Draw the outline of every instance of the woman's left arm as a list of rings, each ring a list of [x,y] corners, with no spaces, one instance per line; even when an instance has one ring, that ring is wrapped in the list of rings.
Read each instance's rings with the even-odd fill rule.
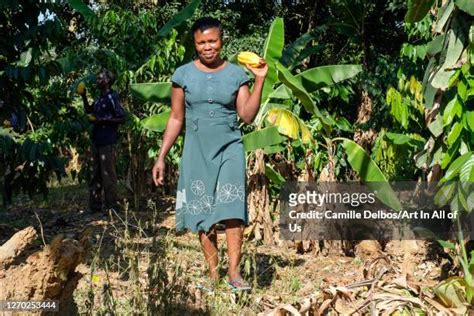
[[[263,87],[265,79],[268,70],[268,66],[262,59],[262,66],[258,68],[246,66],[255,76],[255,80],[252,93],[251,93],[247,84],[241,86],[238,91],[236,102],[236,106],[239,117],[247,124],[251,124],[258,112],[260,105]]]

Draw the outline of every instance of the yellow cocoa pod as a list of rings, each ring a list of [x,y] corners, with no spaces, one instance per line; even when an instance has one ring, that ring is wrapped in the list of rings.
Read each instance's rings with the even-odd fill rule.
[[[89,121],[91,121],[91,122],[96,120],[96,116],[92,114],[88,114],[87,116]]]
[[[248,65],[251,67],[259,67],[260,65],[260,57],[256,54],[252,52],[244,51],[245,52],[240,52],[237,57],[239,63]]]
[[[77,87],[77,93],[80,95],[84,94],[85,90],[86,87],[84,82],[80,82]]]

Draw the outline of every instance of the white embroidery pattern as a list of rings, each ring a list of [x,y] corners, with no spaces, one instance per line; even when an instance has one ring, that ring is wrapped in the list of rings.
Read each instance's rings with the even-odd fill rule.
[[[202,207],[203,212],[206,214],[210,214],[212,213],[213,203],[213,197],[211,196],[203,195],[200,200]]]
[[[244,203],[245,197],[245,189],[243,185],[238,186],[231,183],[217,184],[216,198],[215,201],[212,195],[205,195],[205,186],[203,181],[199,180],[194,180],[191,184],[191,190],[195,198],[187,202],[186,197],[185,190],[181,191],[178,191],[177,202],[177,209],[182,207],[184,212],[193,215],[197,215],[202,213],[207,214],[213,214],[216,205],[231,203],[238,199]]]
[[[191,200],[187,205],[187,212],[193,215],[196,215],[202,212],[202,205],[201,201],[197,200]]]
[[[237,198],[238,198],[238,190],[236,186],[232,184],[228,183],[225,184],[219,187],[219,189],[217,193],[217,201],[220,202],[225,203],[229,203],[233,201]]]
[[[205,192],[205,186],[202,180],[196,180],[191,183],[191,191],[196,195],[200,196],[204,194]]]

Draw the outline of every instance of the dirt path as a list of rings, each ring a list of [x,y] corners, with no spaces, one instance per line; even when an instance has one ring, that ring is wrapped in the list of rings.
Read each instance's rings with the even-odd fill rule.
[[[84,212],[85,192],[84,188],[75,188],[60,194],[42,207],[35,202],[29,202],[0,213],[0,245],[16,231],[31,224],[40,232],[39,217],[46,243],[51,242],[56,235],[63,234],[65,238],[78,240],[82,236],[87,236],[89,242],[88,257],[75,271],[82,275],[74,292],[74,301],[69,308],[70,314],[81,313],[102,314],[108,312],[116,314],[229,314],[242,313],[250,315],[266,311],[289,311],[293,308],[301,311],[306,303],[312,311],[347,313],[357,311],[367,313],[379,304],[378,311],[384,311],[389,308],[402,310],[406,309],[436,310],[420,297],[428,295],[423,289],[432,287],[450,273],[448,261],[437,255],[428,260],[418,244],[413,244],[411,250],[394,243],[386,245],[385,251],[378,249],[367,254],[362,251],[355,258],[339,255],[324,256],[311,253],[298,254],[291,242],[279,242],[274,246],[263,246],[250,241],[245,242],[242,264],[243,275],[253,286],[253,293],[235,296],[225,284],[226,264],[224,235],[219,235],[222,281],[212,295],[197,289],[196,285],[202,281],[206,268],[197,237],[190,233],[176,235],[174,231],[173,200],[168,198],[156,202],[149,200],[140,212],[124,211],[116,213],[102,213],[88,214]],[[30,252],[42,247],[41,237],[34,242]],[[412,255],[408,261],[407,252]]]

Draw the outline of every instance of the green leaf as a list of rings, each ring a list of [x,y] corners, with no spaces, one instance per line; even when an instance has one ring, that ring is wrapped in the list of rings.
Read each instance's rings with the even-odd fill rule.
[[[445,69],[450,68],[455,64],[456,64],[460,57],[464,48],[463,42],[462,41],[460,37],[455,31],[451,29],[447,33],[447,35],[449,39],[448,47],[446,53],[446,58],[443,64],[442,69]]]
[[[290,67],[294,63],[301,52],[306,46],[309,42],[315,38],[315,34],[314,30],[304,34],[298,38],[292,43],[287,46],[283,51],[281,59],[281,63],[287,67]]]
[[[474,16],[474,2],[471,0],[455,0],[455,3],[458,8],[472,16]]]
[[[165,37],[170,33],[172,29],[177,27],[191,18],[201,2],[201,0],[192,0],[186,7],[180,11],[175,15],[159,30],[158,35],[158,36]]]
[[[434,56],[439,53],[440,53],[443,47],[443,44],[446,38],[446,34],[435,36],[434,39],[427,44],[427,54],[430,56]]]
[[[473,133],[474,131],[474,111],[467,111],[466,114],[466,120],[469,128]]]
[[[474,155],[471,155],[467,161],[464,164],[461,169],[460,174],[460,180],[464,182],[473,182],[474,180]]]
[[[276,144],[278,145],[274,145],[266,146],[264,149],[265,154],[270,155],[276,153],[281,152],[286,149],[284,148],[286,147]]]
[[[465,102],[467,98],[467,88],[464,82],[461,80],[458,85],[457,88],[457,93],[461,100]]]
[[[405,16],[405,22],[411,23],[416,22],[417,22],[423,19],[429,11],[434,2],[434,0],[408,0],[407,7],[408,10]]]
[[[362,147],[353,141],[348,139],[344,139],[342,144],[347,156],[347,159],[352,168],[357,172],[362,180],[372,189],[373,189],[380,201],[381,201],[395,210],[401,210],[401,205],[399,201],[383,173],[374,161],[369,156]]]
[[[92,19],[96,18],[96,16],[93,10],[88,6],[80,0],[68,0],[69,5],[76,11],[78,12],[82,15],[87,19]]]
[[[443,126],[446,126],[450,124],[453,120],[455,116],[456,116],[460,117],[462,113],[462,106],[457,100],[457,98],[453,98],[453,99],[449,101],[446,107],[443,112]]]
[[[251,151],[255,150],[259,148],[263,148],[268,146],[278,144],[287,139],[279,134],[278,127],[272,126],[267,128],[261,129],[247,134],[242,137],[243,142],[245,151]]]
[[[456,248],[455,244],[451,243],[452,242],[445,240],[447,241],[443,240],[437,240],[440,245],[444,248],[450,249],[451,250],[455,250]]]
[[[463,128],[462,124],[458,122],[456,122],[452,127],[447,137],[447,143],[448,147],[451,147],[457,140]]]
[[[408,111],[408,105],[402,97],[399,91],[398,91],[392,87],[387,91],[386,101],[390,106],[390,112],[397,122],[401,124],[403,128],[407,129],[408,127],[409,112]]]
[[[270,93],[269,98],[284,99],[289,99],[292,97],[292,93],[291,91],[286,85],[282,84],[280,85]]]
[[[445,70],[441,67],[434,75],[431,84],[434,88],[441,89],[445,90],[448,86],[449,84],[449,80],[451,77],[455,72],[455,70]]]
[[[353,127],[349,121],[346,118],[342,117],[336,120],[336,127],[342,131],[351,132],[353,131]]]
[[[458,82],[459,77],[461,73],[461,69],[458,69],[451,77],[448,82],[448,88],[454,87]]]
[[[285,178],[269,164],[267,163],[265,166],[265,174],[270,181],[271,181],[278,186],[282,185],[285,181]]]
[[[171,92],[172,82],[159,82],[157,83],[141,83],[131,84],[130,88],[133,95],[134,95],[149,102],[157,102],[170,103],[171,99]]]
[[[263,52],[263,57],[266,61],[268,65],[268,71],[267,76],[265,80],[262,93],[261,102],[264,103],[268,98],[278,80],[277,70],[275,64],[280,60],[284,46],[284,22],[283,18],[277,17],[272,23],[270,27],[269,32],[265,41]]]
[[[441,182],[443,182],[451,180],[457,176],[458,176],[463,166],[466,162],[472,155],[471,151],[459,157],[451,163],[446,173],[442,179]]]
[[[440,33],[442,33],[443,29],[452,13],[454,8],[454,2],[450,1],[443,6],[443,7],[439,9],[438,18],[435,29],[435,32]]]
[[[143,127],[148,130],[157,132],[161,132],[165,130],[168,121],[170,116],[171,111],[168,110],[168,111],[158,114],[149,117],[142,120]]]
[[[417,148],[421,146],[426,142],[424,138],[417,134],[403,134],[387,132],[386,134],[387,138],[391,140],[394,144],[399,145],[409,144],[410,145]]]
[[[304,107],[307,112],[313,114],[317,115],[318,118],[323,119],[323,117],[316,106],[314,102],[308,93],[301,85],[299,81],[280,63],[276,63],[276,67],[278,71],[278,77],[286,86],[290,88],[294,95],[296,97],[300,100]]]
[[[423,91],[424,101],[425,101],[424,104],[426,108],[431,109],[433,106],[434,100],[437,90],[436,88],[432,86],[431,82],[427,82],[427,83],[424,87],[424,93]]]
[[[329,65],[327,66],[315,67],[307,70],[295,76],[296,79],[301,82],[301,85],[310,93],[319,89],[330,86],[347,79],[351,78],[355,76],[362,71],[362,65]]]
[[[441,115],[438,114],[435,119],[435,120],[431,122],[428,126],[428,128],[432,134],[436,137],[440,136],[443,132],[443,121]]]
[[[452,198],[456,188],[456,183],[454,182],[449,182],[442,185],[435,194],[434,201],[436,205],[441,207],[447,205]]]

